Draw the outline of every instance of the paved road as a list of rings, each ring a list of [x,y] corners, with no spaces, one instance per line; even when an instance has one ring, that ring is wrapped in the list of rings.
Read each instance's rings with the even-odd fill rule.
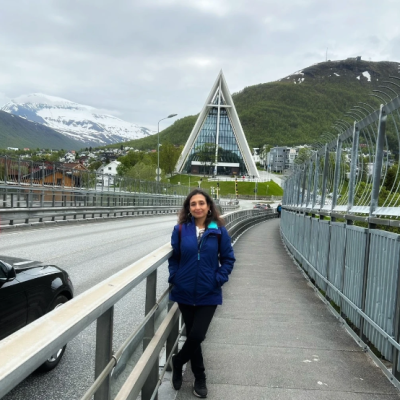
[[[127,218],[110,221],[32,230],[34,229],[1,233],[1,243],[0,254],[38,260],[59,266],[68,271],[75,286],[75,295],[79,294],[169,241],[173,225],[176,223],[176,216]],[[2,399],[4,400],[69,400],[80,399],[93,381],[94,369],[95,324],[93,324],[68,344],[65,355],[56,369],[46,374],[33,374]],[[144,314],[144,281],[128,296],[119,302],[115,308],[115,327],[113,348],[117,349],[141,321]],[[167,266],[159,267],[158,282],[159,295],[167,286]],[[138,358],[138,352],[134,358]]]

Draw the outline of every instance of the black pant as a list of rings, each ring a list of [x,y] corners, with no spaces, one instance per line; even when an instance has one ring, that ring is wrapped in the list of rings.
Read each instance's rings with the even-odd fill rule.
[[[187,338],[182,348],[174,359],[182,365],[191,360],[191,368],[195,378],[205,378],[205,370],[201,346],[216,309],[218,305],[204,306],[194,306],[182,304],[178,304],[186,327],[186,332]]]

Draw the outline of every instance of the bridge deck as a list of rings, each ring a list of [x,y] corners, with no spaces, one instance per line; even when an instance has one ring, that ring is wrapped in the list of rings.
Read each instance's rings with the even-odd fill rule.
[[[235,246],[237,261],[229,282],[224,287],[224,305],[218,308],[203,346],[207,373],[208,398],[220,400],[304,399],[311,400],[370,400],[374,399],[385,400],[400,399],[399,393],[381,371],[353,340],[311,288],[285,251],[279,236],[279,220],[275,219],[259,225],[245,233]],[[195,398],[192,393],[193,376],[187,367],[184,377],[184,383],[176,398],[182,400]]]

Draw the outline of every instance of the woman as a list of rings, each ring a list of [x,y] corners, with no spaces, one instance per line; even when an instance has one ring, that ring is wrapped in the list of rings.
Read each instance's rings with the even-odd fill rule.
[[[171,241],[173,253],[169,260],[169,281],[173,286],[170,295],[170,299],[178,303],[186,327],[187,339],[180,351],[172,357],[172,384],[175,390],[180,390],[182,383],[182,366],[190,360],[192,370],[195,377],[193,394],[204,399],[207,395],[206,378],[201,346],[217,306],[222,304],[222,285],[227,282],[235,261],[231,240],[229,235],[211,197],[201,189],[195,189],[187,197],[180,212],[178,222],[173,231]]]

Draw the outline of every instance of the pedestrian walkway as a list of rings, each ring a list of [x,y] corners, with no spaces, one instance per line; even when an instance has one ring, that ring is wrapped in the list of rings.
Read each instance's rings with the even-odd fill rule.
[[[285,251],[279,235],[279,218],[258,225],[245,233],[234,247],[237,260],[230,280],[223,288],[224,304],[218,308],[203,346],[209,392],[208,399],[221,400],[261,400],[265,399],[296,400],[387,400],[400,399],[399,393],[381,371],[353,340],[312,289]],[[188,367],[184,376],[184,383],[176,398],[180,400],[194,399],[192,392],[193,377]]]

